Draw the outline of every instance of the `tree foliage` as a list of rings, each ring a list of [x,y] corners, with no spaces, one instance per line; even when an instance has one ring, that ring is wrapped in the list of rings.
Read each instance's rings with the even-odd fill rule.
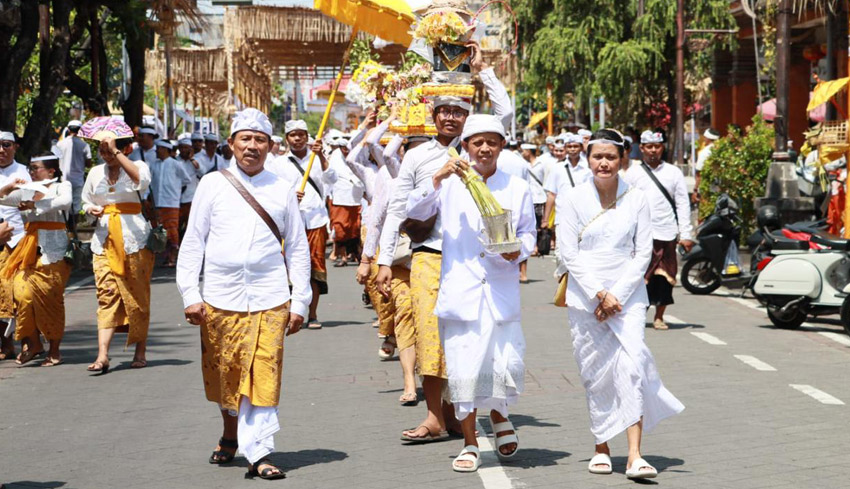
[[[773,143],[775,137],[773,129],[757,113],[744,135],[737,127],[730,126],[728,135],[715,142],[711,153],[701,173],[701,182],[699,190],[701,197],[699,212],[702,219],[713,213],[716,198],[721,193],[726,193],[739,203],[741,216],[744,222],[746,233],[751,228],[755,218],[755,198],[763,196],[768,170],[772,161]]]
[[[519,23],[520,37],[523,43],[524,89],[544,95],[549,85],[559,100],[572,91],[581,102],[595,95],[604,95],[619,122],[635,122],[635,114],[642,114],[651,102],[667,102],[673,95],[675,72],[676,2],[672,0],[644,0],[644,14],[638,15],[638,0],[510,0]],[[728,0],[690,0],[686,4],[685,21],[687,28],[732,28],[736,25],[730,12]],[[686,67],[698,79],[707,75],[711,54],[685,51]]]

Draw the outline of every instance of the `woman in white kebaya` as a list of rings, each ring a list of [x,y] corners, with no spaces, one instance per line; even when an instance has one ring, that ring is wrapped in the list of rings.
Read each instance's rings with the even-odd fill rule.
[[[652,251],[650,211],[645,196],[639,189],[630,187],[617,174],[624,150],[622,138],[615,131],[602,130],[595,133],[588,146],[589,163],[594,179],[577,187],[568,197],[565,212],[558,216],[560,255],[569,272],[567,301],[575,356],[586,392],[591,421],[591,431],[596,439],[595,455],[587,466],[592,474],[610,474],[612,470],[608,441],[623,431],[627,433],[629,450],[626,473],[629,479],[654,478],[658,472],[639,454],[642,430],[650,431],[659,421],[682,411],[685,407],[663,386],[652,355],[644,341],[645,315],[648,302],[644,276]]]
[[[408,202],[408,218],[424,221],[438,212],[442,224],[443,240],[441,283],[434,313],[439,317],[440,334],[445,353],[450,396],[464,435],[464,448],[452,464],[454,471],[475,472],[481,464],[475,433],[476,413],[478,409],[488,409],[500,460],[512,457],[519,447],[514,428],[508,419],[508,406],[514,404],[523,389],[525,343],[520,322],[520,289],[518,264],[530,255],[536,242],[536,224],[528,182],[497,169],[498,156],[505,144],[504,126],[495,116],[473,115],[468,117],[461,136],[463,147],[469,153],[471,164],[454,157],[432,176],[433,189],[411,195]],[[479,173],[502,208],[511,211],[516,236],[521,242],[521,250],[510,254],[493,254],[487,251],[481,240],[485,235],[484,219],[460,177],[470,166]]]

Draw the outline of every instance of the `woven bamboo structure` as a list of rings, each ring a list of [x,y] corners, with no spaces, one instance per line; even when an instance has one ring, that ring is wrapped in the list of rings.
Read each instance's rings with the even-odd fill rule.
[[[351,27],[342,24],[312,9],[292,7],[278,7],[248,6],[227,9],[225,16],[225,37],[229,45],[236,49],[243,47],[267,59],[270,65],[283,68],[280,72],[286,76],[294,73],[292,67],[303,68],[306,73],[312,73],[316,67],[333,67],[339,65],[351,34]],[[391,45],[378,52],[382,62],[389,64],[397,64],[407,48],[397,45]],[[369,37],[365,34],[361,34],[364,39]]]
[[[270,106],[271,94],[271,69],[265,60],[245,51],[230,52],[224,47],[203,49],[173,49],[172,54],[172,82],[176,96],[182,99],[186,105],[206,115],[217,115],[231,111],[228,95],[232,93],[244,104],[268,110]],[[165,87],[165,58],[163,50],[148,51],[146,62],[146,84],[155,87]],[[230,66],[233,66],[233,79],[229,81]]]

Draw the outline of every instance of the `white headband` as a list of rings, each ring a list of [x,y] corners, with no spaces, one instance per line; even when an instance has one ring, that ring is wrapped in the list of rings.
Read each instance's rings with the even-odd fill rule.
[[[588,143],[588,147],[595,144],[609,144],[617,146],[622,147],[624,146],[623,142],[619,142],[608,139],[600,138],[602,139],[594,139],[589,141]]]
[[[654,132],[647,130],[642,133],[640,139],[640,143],[642,144],[663,143],[663,135],[659,132]]]
[[[53,160],[58,160],[59,158],[57,155],[53,154],[49,155],[48,155],[36,157],[31,159],[30,162],[35,162]]]

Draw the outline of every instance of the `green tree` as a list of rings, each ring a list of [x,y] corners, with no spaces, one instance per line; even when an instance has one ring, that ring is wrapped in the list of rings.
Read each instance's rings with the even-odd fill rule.
[[[752,125],[748,127],[746,134],[742,134],[739,129],[730,126],[729,134],[715,142],[711,153],[701,173],[701,182],[699,191],[701,197],[699,213],[702,219],[713,213],[716,197],[724,192],[737,201],[740,207],[740,215],[744,221],[745,235],[752,229],[755,217],[755,198],[763,196],[768,170],[772,161],[774,130],[757,114],[753,119]]]
[[[673,106],[675,75],[676,2],[672,0],[583,0],[565,1],[543,0],[510,0],[518,18],[520,38],[525,46],[522,63],[525,70],[524,89],[543,95],[550,85],[557,99],[561,100],[565,94],[573,92],[581,102],[595,95],[603,95],[614,110],[614,119],[620,123],[635,122],[635,114],[641,114],[653,102],[665,102]],[[689,0],[686,4],[685,23],[689,28],[735,28],[728,0]],[[711,49],[697,53],[685,52],[686,68],[697,79],[708,74]],[[644,6],[644,14],[638,15],[639,2]]]

